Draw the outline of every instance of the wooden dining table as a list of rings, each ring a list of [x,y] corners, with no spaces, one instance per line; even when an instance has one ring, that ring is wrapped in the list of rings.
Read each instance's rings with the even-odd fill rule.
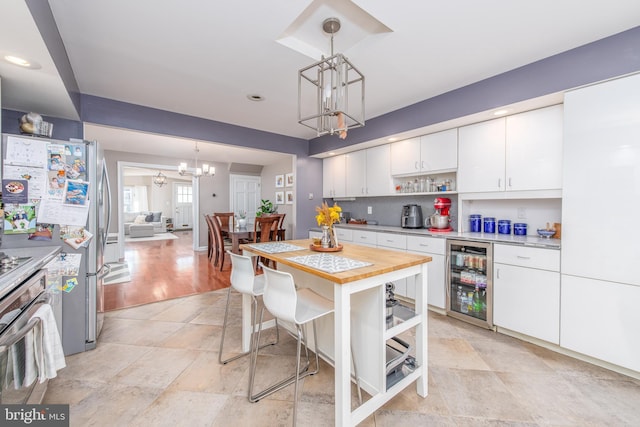
[[[335,426],[351,426],[359,423],[411,384],[415,383],[417,395],[424,398],[428,393],[427,380],[427,291],[428,263],[433,259],[429,256],[344,243],[341,252],[327,253],[331,257],[319,259],[315,256],[321,253],[311,250],[312,239],[240,245],[244,255],[264,257],[277,263],[278,269],[292,274],[297,286],[310,288],[334,302],[335,313],[317,321],[319,355],[334,366]],[[411,371],[403,372],[404,377],[397,381],[392,381],[385,370],[388,349],[386,343],[397,335],[410,329],[415,329],[415,368]],[[410,277],[416,284],[415,306],[401,322],[387,323],[385,300],[385,283]],[[372,398],[352,410],[350,385],[352,376],[351,357],[356,363],[361,386]],[[243,296],[242,314],[243,348],[248,350],[250,336],[252,331],[250,301]],[[271,319],[268,326],[274,325]],[[327,269],[327,264],[334,266]]]
[[[253,241],[254,233],[253,226],[249,227],[234,227],[230,225],[229,227],[225,227],[221,230],[231,239],[232,243],[232,252],[236,254],[241,254],[240,246],[241,242],[248,240]],[[285,229],[278,229],[278,240],[285,240]]]
[[[241,254],[240,246],[241,242],[248,240],[253,240],[253,235],[254,231],[252,227],[235,227],[230,225],[222,229],[226,234],[232,241],[232,252],[235,254]]]

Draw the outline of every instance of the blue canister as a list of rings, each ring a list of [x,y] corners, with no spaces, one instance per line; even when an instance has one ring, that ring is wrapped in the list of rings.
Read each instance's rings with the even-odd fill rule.
[[[525,223],[514,223],[513,226],[513,234],[515,235],[526,236],[527,234],[527,224]]]
[[[501,234],[511,234],[511,221],[509,220],[499,220],[498,223],[498,233]]]
[[[484,220],[484,233],[492,233],[492,234],[496,232],[496,222],[494,217],[485,217]]]
[[[481,232],[481,225],[482,219],[481,215],[477,214],[474,214],[469,216],[470,226],[470,232]]]

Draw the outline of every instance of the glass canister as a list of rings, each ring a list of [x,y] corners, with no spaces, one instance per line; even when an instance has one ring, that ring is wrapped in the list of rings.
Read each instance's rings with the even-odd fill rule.
[[[496,221],[494,217],[485,217],[483,222],[484,226],[484,233],[488,233],[495,234],[496,230]]]
[[[498,223],[498,233],[501,234],[511,234],[511,221],[509,220],[499,220]]]
[[[514,223],[513,226],[513,234],[515,235],[526,236],[527,234],[527,224],[525,223]]]
[[[481,230],[482,216],[478,214],[473,214],[469,216],[470,227],[469,228],[470,232],[481,232]]]

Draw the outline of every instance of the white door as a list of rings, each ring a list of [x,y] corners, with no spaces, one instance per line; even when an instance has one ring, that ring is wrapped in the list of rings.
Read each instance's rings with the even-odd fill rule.
[[[193,216],[193,190],[191,184],[183,183],[179,183],[175,182],[173,187],[174,193],[174,228],[176,230],[193,228],[192,220]]]
[[[230,204],[234,213],[237,215],[241,210],[246,212],[247,223],[248,227],[253,227],[253,220],[256,216],[256,212],[261,202],[260,198],[261,194],[261,178],[258,176],[251,176],[231,175],[230,180],[231,187],[230,196],[231,197]]]

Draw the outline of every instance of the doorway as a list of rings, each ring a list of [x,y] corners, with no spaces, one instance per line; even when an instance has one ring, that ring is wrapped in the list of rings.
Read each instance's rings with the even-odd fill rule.
[[[193,189],[192,184],[173,182],[173,199],[174,213],[173,224],[174,230],[184,230],[193,228]]]
[[[118,259],[125,259],[125,250],[124,246],[125,238],[125,219],[124,207],[125,203],[125,171],[135,169],[139,170],[140,176],[146,176],[149,183],[151,182],[151,178],[160,171],[166,175],[171,176],[175,175],[176,179],[180,178],[178,174],[178,167],[174,165],[168,165],[152,164],[117,161],[117,188],[118,206],[117,219],[118,227],[117,231],[118,239]],[[192,237],[192,247],[194,251],[198,249],[198,237],[199,229],[198,222],[194,218],[199,209],[198,198],[193,196],[199,194],[199,188],[197,180],[192,179],[181,183],[186,187],[188,187],[191,195],[192,202],[189,210],[191,217],[189,221],[193,230]],[[162,215],[173,219],[175,212],[175,199],[172,194],[170,205],[164,205],[161,210],[166,213]],[[111,232],[115,233],[116,229]]]
[[[230,175],[230,205],[234,213],[242,211],[246,212],[247,225],[252,228],[257,209],[260,205],[261,189],[261,176]]]

